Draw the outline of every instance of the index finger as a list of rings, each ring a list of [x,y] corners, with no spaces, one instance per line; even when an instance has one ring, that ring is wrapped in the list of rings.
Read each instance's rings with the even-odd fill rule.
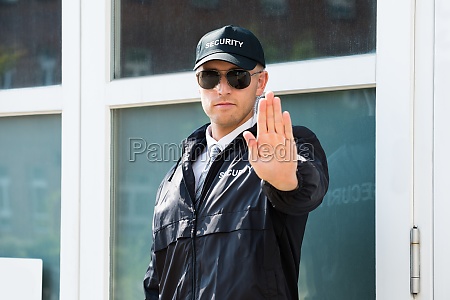
[[[283,120],[285,136],[286,139],[294,139],[292,127],[292,123],[291,118],[289,112],[285,111],[284,113],[283,111]]]

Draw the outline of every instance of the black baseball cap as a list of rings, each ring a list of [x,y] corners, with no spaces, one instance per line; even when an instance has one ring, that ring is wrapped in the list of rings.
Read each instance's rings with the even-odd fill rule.
[[[252,32],[244,28],[232,25],[228,25],[210,32],[204,35],[200,40],[197,46],[196,55],[196,59],[194,69],[195,70],[200,66],[205,63],[212,60],[220,60],[228,62],[246,70],[253,70],[258,62],[265,68],[265,63],[264,52],[260,42]]]

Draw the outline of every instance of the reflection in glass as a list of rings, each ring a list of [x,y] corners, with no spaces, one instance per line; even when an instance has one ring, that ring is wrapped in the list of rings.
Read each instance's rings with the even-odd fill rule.
[[[196,0],[182,1],[116,0],[120,18],[115,21],[120,23],[120,32],[115,32],[118,51],[115,55],[115,78],[142,76],[192,70],[195,57],[195,50],[198,40],[208,31],[229,24],[240,25],[253,31],[260,39],[265,50],[267,63],[274,63],[295,61],[315,58],[370,53],[375,51],[376,0],[335,0],[313,1],[277,0],[259,0],[237,1],[214,1]]]
[[[343,299],[375,299],[375,229],[374,216],[375,130],[375,89],[345,91],[282,96],[283,109],[290,111],[294,124],[307,126],[317,134],[329,158],[330,190],[322,205],[310,215],[303,247],[299,288],[301,300]],[[208,121],[199,103],[123,109],[114,111],[114,172],[112,210],[112,299],[138,299],[143,297],[142,281],[147,267],[151,240],[151,229],[154,201],[157,189],[164,175],[179,157],[181,140],[198,127]]]
[[[61,0],[30,1],[8,0],[0,0],[0,89],[5,89],[38,86],[61,84]]]
[[[60,222],[61,143],[61,115],[49,115],[43,116],[9,117],[0,118],[0,257],[29,258],[39,258],[43,260],[43,300],[59,299]],[[24,274],[24,287],[26,288],[26,274]]]

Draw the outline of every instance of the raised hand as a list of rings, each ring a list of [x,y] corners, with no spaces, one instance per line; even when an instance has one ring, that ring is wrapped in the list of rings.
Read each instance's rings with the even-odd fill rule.
[[[297,155],[296,146],[292,130],[292,124],[290,116],[288,112],[282,112],[280,97],[274,97],[273,92],[267,92],[264,98],[260,100],[259,105],[257,121],[257,137],[247,131],[243,134],[249,149],[249,160],[257,175],[262,179],[268,182],[276,188],[283,191],[287,191],[295,189],[298,185],[298,181],[296,176],[297,160]]]

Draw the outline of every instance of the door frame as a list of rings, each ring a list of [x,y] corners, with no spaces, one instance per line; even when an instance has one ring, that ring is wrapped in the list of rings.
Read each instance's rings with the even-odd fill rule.
[[[448,237],[448,230],[450,227],[450,207],[448,187],[448,170],[450,166],[450,158],[449,154],[450,144],[449,134],[450,122],[450,99],[448,94],[450,74],[450,58],[448,54],[450,50],[450,2],[446,0],[435,0],[435,30],[434,93],[434,184],[434,211],[434,234],[433,238],[434,244],[434,268],[433,272],[434,284],[434,299],[445,299],[450,294],[450,286],[448,283],[449,278],[448,271],[450,267],[450,240]]]

